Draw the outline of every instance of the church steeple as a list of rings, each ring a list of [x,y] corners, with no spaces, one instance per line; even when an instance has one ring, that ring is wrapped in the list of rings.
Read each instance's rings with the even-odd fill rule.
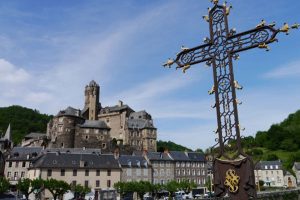
[[[93,80],[88,84],[90,85],[86,85],[85,90],[85,107],[84,105],[85,110],[88,110],[88,120],[97,120],[98,118],[98,112],[100,108],[100,104],[99,99],[100,88],[98,84]]]
[[[7,141],[11,141],[11,128],[10,123],[3,138],[4,139],[9,140]]]

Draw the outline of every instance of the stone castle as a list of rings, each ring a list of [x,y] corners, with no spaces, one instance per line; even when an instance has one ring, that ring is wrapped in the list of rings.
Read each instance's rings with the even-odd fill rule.
[[[105,107],[102,107],[99,100],[100,94],[100,87],[95,81],[91,81],[85,88],[85,100],[84,107],[82,110],[69,107],[64,110],[61,110],[48,124],[47,131],[48,147],[53,148],[99,148],[105,151],[110,151],[115,146],[128,147],[132,150],[156,151],[157,130],[153,124],[152,116],[145,111],[136,112],[127,105],[124,105],[122,101],[119,101],[118,105]]]

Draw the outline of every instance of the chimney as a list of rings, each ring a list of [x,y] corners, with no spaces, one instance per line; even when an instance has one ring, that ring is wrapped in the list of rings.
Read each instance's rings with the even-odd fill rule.
[[[118,159],[120,157],[120,153],[119,148],[116,148],[114,151],[114,155],[115,159]]]
[[[120,99],[118,102],[118,106],[120,107],[123,106],[123,103]]]

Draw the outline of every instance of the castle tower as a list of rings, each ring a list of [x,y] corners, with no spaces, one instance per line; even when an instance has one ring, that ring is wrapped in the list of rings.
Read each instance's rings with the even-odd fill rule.
[[[85,103],[84,110],[88,112],[87,119],[90,120],[97,120],[98,118],[98,112],[100,108],[99,98],[100,88],[98,84],[93,80],[85,87]]]

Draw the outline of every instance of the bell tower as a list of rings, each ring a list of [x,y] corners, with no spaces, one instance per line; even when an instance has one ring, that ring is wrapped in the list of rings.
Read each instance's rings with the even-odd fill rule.
[[[100,108],[100,104],[99,99],[100,88],[98,84],[93,80],[88,84],[90,85],[86,85],[85,90],[85,103],[84,110],[88,111],[88,116],[87,114],[88,120],[97,120],[98,118],[98,112]]]

